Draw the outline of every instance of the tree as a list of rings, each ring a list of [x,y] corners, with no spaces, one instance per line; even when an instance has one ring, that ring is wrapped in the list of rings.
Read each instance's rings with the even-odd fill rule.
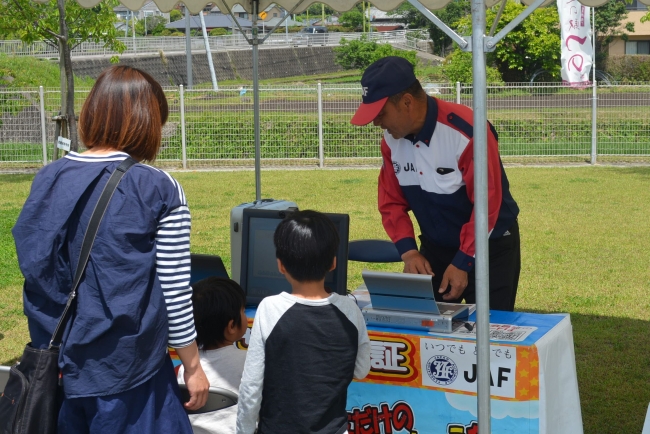
[[[85,9],[74,0],[58,0],[40,4],[36,3],[31,0],[2,0],[3,11],[0,15],[0,33],[13,33],[26,43],[41,41],[56,48],[59,52],[61,77],[61,104],[60,135],[69,137],[71,141],[71,150],[78,151],[78,145],[74,107],[74,84],[71,57],[71,50],[83,42],[88,41],[103,43],[107,47],[120,53],[127,47],[117,39],[117,31],[114,24],[118,19],[112,9],[119,4],[117,0],[106,0],[91,9]]]
[[[166,19],[162,16],[158,15],[154,15],[141,19],[136,22],[136,36],[145,36],[145,22],[146,24],[146,35],[150,35],[159,36],[165,28],[165,26],[167,23]]]
[[[352,10],[342,14],[339,18],[339,23],[343,26],[347,28],[351,29],[355,31],[362,28],[363,20],[363,14],[356,10]]]
[[[174,10],[170,11],[170,22],[181,20],[183,17],[182,13],[177,9],[172,9]]]
[[[559,19],[557,8],[553,5],[535,11],[498,43],[494,52],[488,53],[487,62],[496,66],[506,82],[517,82],[528,81],[537,70],[544,69],[554,77],[559,77],[561,67],[560,62],[560,34]],[[502,16],[497,25],[495,34],[508,24],[527,7],[510,0],[506,4]],[[458,30],[464,35],[471,35],[471,17],[466,17],[459,21]],[[487,10],[486,19],[489,28],[497,13],[498,6]]]
[[[634,22],[628,22],[623,25],[621,24],[627,17],[626,2],[622,0],[616,0],[610,1],[600,7],[595,8],[595,23],[594,23],[596,34],[596,65],[601,64],[607,56],[607,49],[609,45],[613,41],[615,37],[620,36],[626,41],[627,35],[620,30],[622,26],[628,32],[634,32]],[[644,22],[642,17],[641,22]]]
[[[323,16],[322,15],[323,9],[323,5],[320,3],[314,3],[309,6],[307,10],[310,16],[311,17],[315,17],[315,18]],[[324,11],[326,16],[333,15],[334,11],[330,6],[326,5],[324,7]]]
[[[408,3],[404,3],[397,9],[389,14],[393,16],[400,15],[403,17],[403,21],[407,24],[409,28],[419,28],[428,30],[430,37],[433,42],[435,52],[444,58],[448,53],[448,48],[452,44],[452,40],[441,30],[436,26],[414,7]],[[433,11],[436,16],[444,23],[448,25],[452,30],[456,30],[459,20],[471,14],[471,5],[469,0],[454,0],[442,9]]]

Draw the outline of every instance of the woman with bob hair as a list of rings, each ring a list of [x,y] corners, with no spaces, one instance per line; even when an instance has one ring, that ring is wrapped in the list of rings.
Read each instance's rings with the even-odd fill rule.
[[[64,396],[58,419],[58,432],[63,433],[120,433],[125,434],[170,433],[192,433],[185,408],[192,410],[202,407],[207,399],[209,383],[199,362],[191,299],[189,241],[191,220],[183,188],[169,174],[141,162],[154,160],[161,146],[162,127],[168,116],[167,102],[161,86],[147,73],[128,66],[112,66],[101,73],[82,108],[79,124],[80,136],[88,151],[81,153],[73,152],[41,169],[34,179],[29,196],[13,229],[19,265],[25,278],[23,300],[33,347],[46,348],[67,301],[86,228],[101,191],[118,165],[129,156],[138,161],[124,176],[114,193],[98,230],[84,275],[78,288],[74,313],[67,325],[59,357]],[[174,347],[183,364],[191,400],[183,405],[167,347]]]

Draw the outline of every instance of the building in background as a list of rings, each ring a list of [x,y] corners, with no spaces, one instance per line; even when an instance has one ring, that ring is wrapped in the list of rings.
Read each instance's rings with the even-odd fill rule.
[[[620,37],[616,37],[612,43],[608,46],[608,54],[613,55],[650,55],[650,21],[642,23],[640,18],[649,13],[647,6],[637,0],[634,0],[629,4],[625,6],[628,11],[628,16],[623,23],[634,22],[634,31],[630,32],[626,31],[623,26],[619,30],[627,35],[627,41]]]
[[[170,19],[170,12],[161,12],[157,5],[153,1],[149,1],[142,6],[139,10],[133,11],[133,14],[136,20],[144,19],[145,17],[160,16],[164,17],[168,23]],[[126,7],[121,4],[113,9],[116,14],[119,18],[123,20],[127,20],[131,18],[131,11]]]

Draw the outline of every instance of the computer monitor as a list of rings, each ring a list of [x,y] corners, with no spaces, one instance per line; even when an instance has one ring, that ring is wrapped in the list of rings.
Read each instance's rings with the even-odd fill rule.
[[[278,270],[273,237],[275,230],[279,224],[290,212],[285,210],[251,209],[243,209],[240,283],[246,294],[246,305],[251,306],[257,306],[264,297],[278,294],[284,291],[291,293],[291,287],[288,281]],[[343,295],[347,294],[347,263],[349,232],[349,214],[324,213],[332,220],[338,231],[340,242],[336,257],[337,265],[335,269],[327,274],[325,278],[325,287],[332,292]]]

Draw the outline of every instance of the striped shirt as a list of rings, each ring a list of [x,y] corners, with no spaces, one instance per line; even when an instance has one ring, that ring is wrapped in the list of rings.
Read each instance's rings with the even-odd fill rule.
[[[100,396],[123,392],[143,383],[153,376],[163,364],[167,346],[179,348],[191,344],[195,338],[190,281],[190,214],[182,187],[167,172],[142,164],[136,164],[122,179],[102,220],[76,300],[76,311],[65,333],[59,361],[63,374],[64,389],[67,397]],[[127,155],[117,152],[106,156],[91,156],[72,153],[42,169],[35,177],[30,194],[13,230],[20,268],[25,278],[24,306],[33,346],[46,347],[67,300],[88,222],[99,196],[111,173]]]

